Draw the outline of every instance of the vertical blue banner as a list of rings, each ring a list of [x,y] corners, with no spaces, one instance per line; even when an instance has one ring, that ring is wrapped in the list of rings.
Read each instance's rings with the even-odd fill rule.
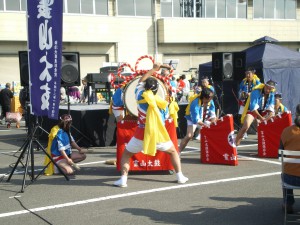
[[[61,72],[62,50],[62,27],[63,5],[63,0],[27,0],[28,32],[28,49],[29,71],[29,82],[31,106],[31,114],[38,116],[47,116],[52,119],[57,119],[59,112],[60,92]]]

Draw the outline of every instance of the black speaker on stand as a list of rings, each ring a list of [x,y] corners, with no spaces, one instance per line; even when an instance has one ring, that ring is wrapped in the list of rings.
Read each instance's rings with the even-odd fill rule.
[[[233,54],[228,52],[216,52],[212,53],[212,77],[214,81],[232,80],[233,78]]]
[[[21,86],[25,87],[29,86],[29,75],[28,58],[28,52],[26,51],[19,51],[18,53],[19,57],[19,61],[20,77]]]
[[[61,77],[61,86],[80,86],[80,57],[79,52],[63,52],[62,55]],[[29,75],[28,56],[28,52],[26,51],[20,51],[18,52],[19,56],[20,80],[22,86],[24,87],[29,86]]]
[[[245,78],[246,62],[246,52],[234,52],[233,55],[233,65],[234,69],[233,72],[234,76],[234,80],[242,82],[241,81]]]
[[[235,98],[238,94],[238,81],[235,80],[234,65],[234,54],[231,52],[213,52],[212,55],[212,78],[215,90],[216,90],[216,98],[215,102],[217,101],[216,107],[218,111],[218,116],[222,116],[226,114],[234,114],[238,112],[238,100]]]
[[[81,83],[80,76],[80,57],[79,52],[62,52],[62,57],[61,76],[61,86],[65,86],[63,87],[70,86],[80,86],[80,81]]]

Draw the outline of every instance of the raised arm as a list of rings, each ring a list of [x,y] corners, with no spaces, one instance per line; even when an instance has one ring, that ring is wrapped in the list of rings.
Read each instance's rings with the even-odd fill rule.
[[[142,76],[139,81],[139,82],[143,82],[155,72],[159,70],[161,65],[162,64],[156,63],[154,63],[153,66],[154,67],[145,74],[143,75]]]

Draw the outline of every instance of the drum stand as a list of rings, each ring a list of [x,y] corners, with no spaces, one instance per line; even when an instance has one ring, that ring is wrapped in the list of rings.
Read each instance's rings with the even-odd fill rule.
[[[50,160],[58,169],[61,174],[63,174],[67,181],[69,180],[69,179],[63,171],[56,163],[53,159],[47,152],[45,149],[35,137],[35,135],[38,129],[43,129],[39,126],[37,117],[35,117],[35,124],[32,131],[23,144],[19,151],[22,150],[22,151],[17,161],[14,166],[14,167],[9,176],[7,180],[7,182],[9,182],[15,171],[18,165],[24,157],[26,152],[25,172],[24,170],[24,172],[21,191],[23,193],[25,188],[26,182],[26,177],[27,173],[30,176],[31,182],[34,182],[44,171],[50,163],[47,165],[35,176],[34,171],[35,173],[34,166],[34,154],[33,143],[36,143],[39,148],[40,149],[41,149]],[[30,172],[28,169],[29,165],[30,162],[31,164],[31,168]],[[29,163],[29,159],[30,157],[30,161]]]

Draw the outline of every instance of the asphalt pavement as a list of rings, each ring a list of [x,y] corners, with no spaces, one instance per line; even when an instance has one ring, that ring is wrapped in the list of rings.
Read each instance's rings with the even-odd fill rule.
[[[202,164],[200,160],[200,142],[195,140],[191,141],[181,155],[182,168],[184,173],[190,180],[185,184],[177,184],[175,174],[171,174],[167,171],[145,172],[131,172],[128,179],[128,188],[113,187],[113,182],[119,178],[119,173],[114,165],[106,165],[105,161],[116,158],[116,147],[93,147],[88,154],[87,159],[79,164],[82,169],[68,181],[61,175],[46,176],[42,174],[33,181],[29,176],[23,177],[25,166],[26,156],[20,163],[12,175],[12,167],[19,158],[21,151],[28,152],[26,147],[24,151],[24,143],[32,143],[33,159],[29,158],[28,170],[34,169],[36,175],[42,169],[45,155],[42,150],[37,147],[35,140],[28,140],[25,125],[21,122],[21,128],[17,129],[13,123],[9,130],[4,125],[0,125],[0,221],[1,225],[58,224],[87,225],[92,224],[121,225],[144,224],[142,225],[159,224],[244,225],[278,225],[283,224],[283,216],[281,207],[282,197],[280,178],[281,167],[278,159],[266,158],[258,158],[257,153],[257,135],[249,135],[247,140],[243,140],[238,150],[238,165],[234,166],[210,164]],[[296,203],[295,210],[300,212],[300,203]],[[42,146],[46,146],[46,142],[38,141]],[[25,181],[24,192],[20,191]],[[6,181],[11,174],[11,180]]]

